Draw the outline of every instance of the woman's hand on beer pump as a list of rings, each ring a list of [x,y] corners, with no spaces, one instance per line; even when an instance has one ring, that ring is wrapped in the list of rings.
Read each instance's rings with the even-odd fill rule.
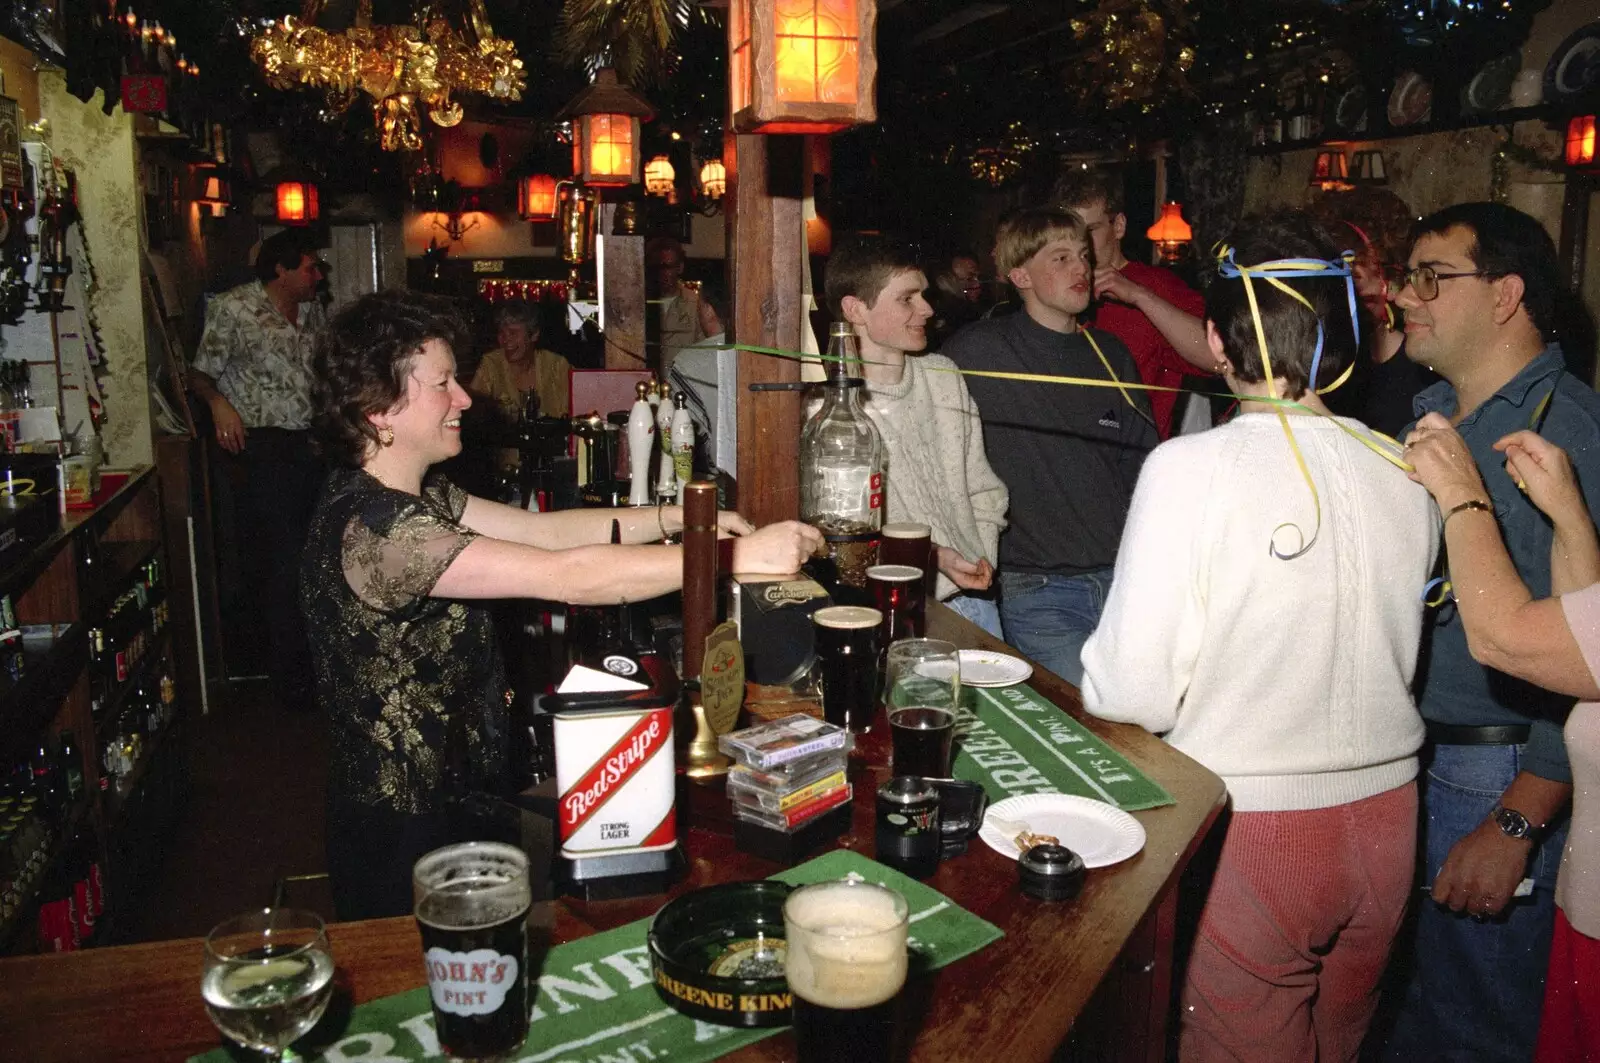
[[[737,573],[760,574],[788,574],[798,572],[801,566],[822,543],[822,535],[815,528],[797,521],[780,521],[742,535],[734,542],[733,571]]]

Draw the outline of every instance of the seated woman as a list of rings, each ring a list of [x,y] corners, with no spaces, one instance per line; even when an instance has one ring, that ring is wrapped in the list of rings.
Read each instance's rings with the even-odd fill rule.
[[[506,425],[516,425],[523,411],[526,397],[530,392],[537,396],[540,415],[566,417],[570,411],[570,385],[571,365],[562,354],[537,346],[541,333],[538,305],[522,302],[510,302],[499,307],[495,315],[498,346],[483,355],[469,385],[473,393],[493,399],[497,419]],[[520,455],[515,448],[502,448],[498,462],[503,468],[519,465]]]
[[[403,914],[411,908],[410,869],[417,856],[451,839],[443,798],[457,788],[498,790],[505,773],[508,689],[484,599],[526,597],[589,605],[641,601],[681,587],[682,548],[662,545],[605,545],[614,519],[620,520],[623,544],[642,544],[682,527],[678,508],[530,513],[468,495],[429,468],[460,452],[460,415],[472,402],[455,377],[454,347],[465,335],[461,324],[440,301],[406,291],[365,296],[337,315],[320,340],[314,359],[315,432],[333,465],[312,524],[303,561],[302,604],[311,637],[318,699],[332,718],[327,849],[336,910],[341,920]],[[739,572],[792,573],[821,541],[815,529],[790,521],[755,531],[737,514],[723,513],[718,524],[739,538],[733,550]]]
[[[1565,738],[1573,774],[1571,826],[1556,885],[1556,918],[1535,1058],[1536,1063],[1578,1063],[1591,1059],[1600,1039],[1600,702],[1600,544],[1580,486],[1564,451],[1529,431],[1515,432],[1494,444],[1507,457],[1507,470],[1552,523],[1551,598],[1535,600],[1517,573],[1499,533],[1488,494],[1467,444],[1442,415],[1424,415],[1406,441],[1414,477],[1429,489],[1447,516],[1444,529],[1456,604],[1474,660],[1559,693],[1584,698],[1566,718]],[[1478,882],[1470,874],[1455,878],[1459,885],[1447,893],[1435,890],[1434,901],[1468,913],[1480,895],[1509,896],[1516,882]]]
[[[1410,694],[1423,620],[1422,592],[1436,553],[1437,517],[1426,495],[1358,437],[1360,423],[1327,418],[1312,387],[1335,377],[1355,354],[1345,271],[1328,236],[1301,214],[1242,223],[1232,259],[1243,270],[1269,265],[1300,301],[1257,274],[1251,278],[1259,322],[1238,269],[1224,269],[1207,291],[1207,339],[1230,391],[1248,397],[1229,424],[1166,442],[1150,453],[1134,492],[1104,616],[1082,651],[1084,708],[1099,717],[1142,725],[1225,778],[1233,810],[1183,985],[1182,1060],[1354,1061],[1375,1007],[1377,984],[1407,906],[1415,862],[1416,774],[1424,727]],[[1300,270],[1286,260],[1319,260],[1332,269]],[[1292,399],[1304,409],[1282,408],[1273,399]]]

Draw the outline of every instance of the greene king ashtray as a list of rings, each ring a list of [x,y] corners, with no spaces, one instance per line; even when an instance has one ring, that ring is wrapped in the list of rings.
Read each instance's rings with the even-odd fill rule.
[[[656,990],[669,1005],[689,1016],[717,1024],[740,1027],[782,1026],[791,1022],[792,1000],[784,973],[785,954],[783,904],[792,888],[788,884],[771,880],[705,887],[682,895],[661,908],[653,918],[647,938]]]

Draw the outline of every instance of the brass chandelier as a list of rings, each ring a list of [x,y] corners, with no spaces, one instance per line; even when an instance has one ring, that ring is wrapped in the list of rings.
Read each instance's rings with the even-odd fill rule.
[[[286,90],[302,85],[324,89],[330,107],[342,112],[355,104],[362,93],[371,98],[383,150],[421,150],[421,108],[426,108],[429,119],[443,128],[459,124],[464,114],[458,96],[471,93],[503,100],[519,100],[527,79],[513,42],[495,37],[482,0],[466,0],[465,26],[457,28],[432,1],[419,4],[412,24],[372,26],[372,0],[359,0],[353,25],[335,34],[315,25],[326,0],[306,0],[299,20],[291,15],[264,28],[251,42],[251,54],[272,87]]]

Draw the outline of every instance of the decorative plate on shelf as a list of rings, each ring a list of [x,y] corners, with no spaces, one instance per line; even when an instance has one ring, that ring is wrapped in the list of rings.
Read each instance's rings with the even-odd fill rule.
[[[1582,94],[1600,84],[1600,22],[1591,22],[1571,34],[1555,49],[1544,71],[1544,102],[1552,103]]]
[[[1338,130],[1348,133],[1362,132],[1366,130],[1368,123],[1368,113],[1367,96],[1364,86],[1358,83],[1346,87],[1339,96],[1335,107],[1334,124]]]
[[[1021,852],[1016,843],[1016,834],[1024,830],[1034,835],[1048,836],[1079,855],[1087,868],[1103,867],[1123,861],[1137,854],[1144,846],[1147,837],[1143,826],[1130,814],[1104,802],[1074,795],[1038,793],[1021,795],[1005,799],[990,806],[979,835],[996,852],[1015,860]]]
[[[1463,93],[1464,110],[1480,113],[1498,110],[1510,102],[1512,85],[1520,69],[1521,62],[1519,54],[1511,53],[1489,61],[1478,70],[1469,83]]]
[[[1432,87],[1430,82],[1416,71],[1406,71],[1398,76],[1389,97],[1388,118],[1391,126],[1400,127],[1415,125],[1428,121],[1431,116],[1432,102]]]

